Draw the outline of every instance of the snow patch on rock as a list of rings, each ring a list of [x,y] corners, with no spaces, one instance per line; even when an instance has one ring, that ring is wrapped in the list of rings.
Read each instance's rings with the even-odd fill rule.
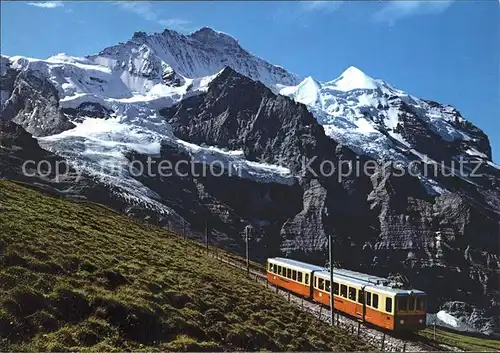
[[[458,319],[453,316],[442,310],[443,311],[440,311],[436,314],[438,319],[450,326],[457,328],[460,324]]]

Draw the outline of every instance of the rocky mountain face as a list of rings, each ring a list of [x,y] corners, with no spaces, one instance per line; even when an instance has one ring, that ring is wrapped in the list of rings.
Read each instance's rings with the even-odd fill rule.
[[[19,71],[6,67],[5,74],[1,75],[0,82],[4,95],[9,98],[2,104],[2,119],[12,121],[20,125],[25,129],[36,136],[43,136],[56,134],[75,127],[60,110],[58,92],[52,84],[47,84],[46,78],[42,77],[35,71],[28,70],[24,71]]]
[[[324,82],[300,78],[249,54],[230,36],[205,28],[186,36],[167,30],[160,34],[136,33],[131,40],[82,59],[61,55],[43,61],[19,57],[1,58],[2,116],[0,123],[0,177],[25,181],[56,193],[103,203],[135,217],[179,230],[188,228],[190,236],[201,235],[208,224],[212,242],[240,253],[244,248],[242,232],[246,225],[252,225],[251,253],[255,260],[282,254],[320,265],[326,261],[328,238],[333,238],[335,263],[344,267],[384,276],[396,272],[408,277],[412,285],[429,293],[431,310],[444,309],[484,332],[500,331],[500,255],[500,170],[492,161],[488,137],[452,107],[415,97],[350,67],[336,80]],[[21,168],[25,160],[67,162],[72,170],[60,181],[54,175],[26,177]],[[165,161],[182,167],[167,177],[128,168],[138,161],[157,165]],[[203,173],[207,165],[216,166],[215,172]],[[369,173],[355,168],[370,165]]]
[[[228,66],[255,80],[260,80],[268,86],[289,85],[299,84],[299,77],[280,67],[272,65],[261,59],[252,55],[239,45],[238,41],[226,34],[204,27],[187,36],[167,29],[160,33],[149,35],[143,32],[136,32],[131,40],[126,43],[107,48],[97,55],[89,58],[99,61],[109,58],[122,67],[127,67],[129,72],[136,72],[149,77],[158,77],[165,69],[174,71],[183,76],[189,78],[201,77],[211,75]]]

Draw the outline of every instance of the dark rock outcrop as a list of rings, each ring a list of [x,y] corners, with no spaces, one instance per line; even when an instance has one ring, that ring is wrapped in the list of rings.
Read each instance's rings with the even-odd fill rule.
[[[59,106],[59,96],[56,88],[42,75],[36,71],[31,70],[17,71],[9,68],[7,73],[2,81],[2,89],[11,92],[9,99],[5,103],[2,110],[2,119],[12,121],[20,125],[27,131],[35,136],[46,136],[56,134],[75,127],[62,112]]]
[[[61,162],[61,168],[65,168],[63,167],[64,160],[40,148],[36,139],[19,125],[11,121],[0,120],[0,178],[28,181],[36,179],[50,183],[56,176],[55,174],[56,164]],[[39,171],[37,165],[44,160],[48,162],[41,164]],[[40,170],[45,177],[40,176]],[[68,170],[62,170],[66,173]]]
[[[157,193],[161,202],[170,207],[185,220],[185,224],[176,224],[170,220],[168,227],[174,228],[180,233],[186,230],[191,237],[195,236],[204,241],[204,231],[206,226],[210,227],[210,242],[239,253],[243,252],[245,247],[243,235],[243,229],[250,223],[253,227],[252,236],[250,240],[253,258],[263,261],[268,257],[278,255],[281,240],[280,231],[282,224],[301,209],[302,190],[298,185],[285,185],[277,183],[264,183],[225,174],[221,176],[212,175],[201,162],[185,165],[177,162],[190,160],[190,156],[172,146],[163,145],[160,156],[152,159],[153,166],[166,161],[179,166],[178,171],[167,177],[153,176],[144,173],[136,179]],[[128,156],[130,161],[140,161],[146,165],[148,157],[134,153]]]
[[[102,118],[106,118],[115,113],[112,110],[105,107],[98,103],[90,102],[81,103],[77,108],[61,108],[62,113],[66,115],[71,117],[71,121],[82,121],[85,117]]]
[[[185,84],[185,79],[181,76],[176,73],[171,67],[166,67],[163,71],[162,78],[164,83],[169,86],[175,87],[179,87]]]

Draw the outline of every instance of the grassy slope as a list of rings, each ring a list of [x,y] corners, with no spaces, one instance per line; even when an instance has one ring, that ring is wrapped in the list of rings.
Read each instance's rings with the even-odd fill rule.
[[[0,181],[0,350],[32,351],[49,350],[171,350],[253,350],[258,349],[281,350],[361,350],[369,347],[287,304],[278,296],[252,281],[242,277],[240,272],[204,255],[202,248],[191,242],[174,236],[161,229],[137,223],[104,207],[93,204],[72,202],[48,196],[37,191],[11,182]]]
[[[474,352],[493,351],[500,352],[500,340],[488,339],[464,335],[459,333],[451,332],[436,328],[436,341],[456,347],[466,351],[476,351]],[[426,337],[433,339],[434,337],[434,333],[433,328],[428,328],[419,332],[420,334]]]

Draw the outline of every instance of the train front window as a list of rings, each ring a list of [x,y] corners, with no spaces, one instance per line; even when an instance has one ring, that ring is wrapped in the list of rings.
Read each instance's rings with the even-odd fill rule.
[[[309,275],[307,272],[305,275],[305,284],[308,285],[309,283]]]
[[[387,312],[391,313],[392,311],[392,298],[386,298],[386,309],[385,307],[386,312]]]
[[[396,311],[407,311],[408,309],[408,297],[406,296],[398,296],[400,297],[396,297]]]
[[[278,265],[278,274],[281,275],[282,275],[282,267]]]
[[[360,290],[358,290],[358,302],[362,304],[364,300],[363,296],[363,292],[360,288]]]
[[[320,290],[324,290],[324,279],[320,278],[318,279],[319,283],[319,288]]]
[[[408,305],[409,311],[414,311],[415,309],[415,299],[416,298],[413,297],[409,298],[409,307]]]
[[[325,290],[329,292],[330,292],[330,282],[331,281],[327,280],[325,282]]]
[[[373,296],[372,305],[374,308],[378,308],[378,303],[379,297],[378,299],[378,294],[375,294],[374,292]]]
[[[421,297],[417,297],[416,300],[416,306],[417,310],[421,311],[425,311],[425,298]]]

